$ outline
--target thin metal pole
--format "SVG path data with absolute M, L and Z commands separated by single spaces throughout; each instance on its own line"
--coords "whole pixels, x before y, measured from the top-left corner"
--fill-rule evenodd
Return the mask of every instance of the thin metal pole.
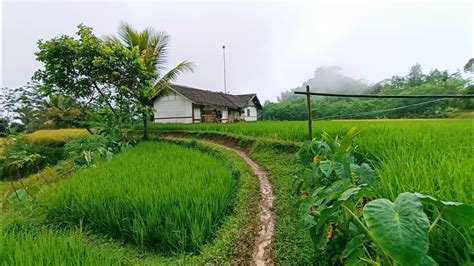
M 227 93 L 226 84 L 226 68 L 225 53 L 225 45 L 222 46 L 223 50 L 223 66 L 224 82 L 224 93 Z
M 312 141 L 313 138 L 311 137 L 313 136 L 312 131 L 312 118 L 311 101 L 311 97 L 309 85 L 306 85 L 306 95 L 307 99 L 308 117 L 308 135 L 309 141 Z

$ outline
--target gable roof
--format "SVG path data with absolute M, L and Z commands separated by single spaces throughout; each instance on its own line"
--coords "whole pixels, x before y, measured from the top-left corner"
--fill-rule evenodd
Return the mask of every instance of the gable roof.
M 210 105 L 214 105 L 223 106 L 235 109 L 247 107 L 249 103 L 252 100 L 259 110 L 261 105 L 257 98 L 255 94 L 233 95 L 220 92 L 216 92 L 207 90 L 198 89 L 186 86 L 172 84 L 171 89 L 197 104 Z

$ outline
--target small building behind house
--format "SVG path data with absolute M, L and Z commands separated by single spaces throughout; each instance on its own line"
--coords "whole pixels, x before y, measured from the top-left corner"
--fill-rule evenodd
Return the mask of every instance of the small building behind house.
M 172 84 L 170 88 L 160 91 L 155 97 L 153 106 L 154 108 L 154 123 L 228 123 L 242 121 L 257 121 L 258 117 L 258 112 L 262 107 L 255 93 L 251 94 L 234 95 L 225 93 L 199 89 L 186 86 Z

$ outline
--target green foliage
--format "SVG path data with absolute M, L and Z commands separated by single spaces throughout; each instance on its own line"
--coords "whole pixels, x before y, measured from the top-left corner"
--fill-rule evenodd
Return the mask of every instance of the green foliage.
M 79 38 L 75 39 L 69 36 L 62 36 L 46 41 L 39 40 L 38 45 L 38 52 L 36 52 L 36 59 L 44 64 L 44 69 L 37 70 L 33 78 L 43 83 L 42 91 L 49 95 L 56 93 L 60 93 L 68 97 L 72 97 L 87 104 L 86 107 L 97 110 L 106 109 L 112 113 L 112 121 L 120 130 L 123 123 L 131 119 L 135 102 L 130 97 L 132 91 L 141 90 L 152 86 L 152 82 L 156 77 L 155 73 L 147 69 L 146 63 L 137 46 L 128 49 L 115 41 L 103 41 L 94 35 L 91 28 L 79 24 L 77 34 Z
M 116 136 L 110 135 L 94 135 L 90 137 L 77 138 L 67 143 L 64 148 L 64 152 L 68 158 L 73 160 L 76 164 L 81 165 L 90 166 L 94 162 L 99 161 L 105 159 L 110 161 L 113 155 L 128 149 L 131 148 L 133 143 Z
M 9 129 L 9 122 L 7 118 L 0 117 L 0 137 L 6 137 L 8 135 Z
M 100 164 L 96 167 L 80 171 L 71 178 L 48 190 L 43 196 L 39 206 L 47 216 L 47 220 L 55 225 L 72 226 L 82 225 L 93 231 L 140 246 L 167 252 L 199 251 L 202 245 L 208 242 L 214 235 L 216 226 L 221 223 L 232 198 L 237 178 L 216 159 L 200 152 L 170 144 L 160 143 L 141 143 L 132 150 L 117 155 L 111 161 Z
M 272 258 L 276 265 L 310 265 L 316 261 L 321 262 L 326 258 L 318 252 L 314 252 L 311 240 L 304 223 L 300 218 L 304 212 L 298 208 L 299 199 L 295 195 L 292 185 L 292 181 L 291 177 L 303 174 L 303 168 L 295 154 L 295 147 L 299 146 L 292 143 L 294 148 L 290 148 L 290 142 L 282 146 L 282 142 L 262 140 L 257 140 L 252 150 L 250 155 L 258 164 L 267 169 L 275 198 L 273 205 L 273 210 L 276 216 L 275 225 L 275 229 L 272 241 Z
M 364 207 L 363 212 L 366 224 L 374 241 L 391 257 L 402 265 L 419 265 L 423 257 L 427 255 L 429 245 L 428 230 L 430 223 L 426 215 L 423 211 L 422 204 L 413 193 L 401 193 L 393 203 L 386 199 L 377 199 L 369 203 Z
M 131 50 L 137 50 L 140 54 L 140 58 L 149 72 L 154 74 L 155 77 L 151 86 L 147 86 L 133 87 L 129 88 L 128 95 L 135 103 L 143 119 L 144 131 L 144 139 L 148 139 L 147 130 L 148 122 L 153 110 L 153 100 L 159 91 L 169 88 L 171 83 L 181 74 L 187 71 L 193 71 L 193 64 L 187 61 L 183 61 L 166 73 L 162 73 L 165 67 L 169 43 L 169 36 L 162 32 L 160 33 L 150 27 L 140 31 L 135 29 L 126 23 L 122 23 L 119 28 L 118 37 L 110 37 L 106 40 L 122 45 L 126 49 Z
M 380 182 L 376 189 L 378 195 L 393 200 L 401 193 L 407 191 L 419 191 L 444 199 L 449 199 L 474 204 L 474 183 L 471 177 L 474 170 L 474 162 L 471 153 L 474 148 L 472 119 L 442 119 L 414 120 L 323 121 L 317 121 L 313 123 L 313 134 L 321 134 L 323 130 L 330 134 L 343 136 L 351 127 L 357 127 L 363 134 L 359 135 L 355 141 L 358 147 L 355 151 L 355 159 L 369 160 L 375 163 Z M 297 142 L 301 145 L 308 139 L 307 132 L 307 121 L 260 121 L 255 123 L 204 124 L 153 124 L 150 128 L 159 131 L 175 130 L 198 131 L 207 131 L 232 134 L 251 137 L 262 138 L 278 141 L 288 141 Z M 309 162 L 313 161 L 311 157 L 307 157 Z
M 455 99 L 432 102 L 420 105 L 415 104 L 426 102 L 428 100 L 408 99 L 376 99 L 312 97 L 312 119 L 351 118 L 414 118 L 445 117 L 452 115 L 449 111 L 454 108 L 460 111 L 473 110 L 473 100 L 465 99 Z M 375 84 L 369 89 L 367 85 L 360 87 L 357 81 L 346 81 L 347 77 L 334 74 L 324 75 L 314 84 L 309 81 L 311 89 L 318 92 L 328 92 L 351 93 L 364 92 L 374 94 L 410 95 L 417 94 L 425 95 L 434 94 L 465 94 L 470 92 L 467 86 L 470 81 L 457 72 L 451 74 L 446 71 L 433 70 L 426 74 L 422 72 L 421 65 L 415 64 L 405 77 L 395 76 Z M 265 102 L 263 109 L 259 114 L 260 118 L 268 120 L 300 120 L 307 119 L 307 106 L 305 97 L 294 95 L 292 91 L 282 93 L 277 103 Z M 304 90 L 304 86 L 294 90 Z M 403 106 L 412 106 L 407 108 L 397 108 Z
M 32 144 L 24 138 L 20 138 L 14 145 L 8 145 L 2 153 L 3 169 L 3 178 L 16 178 L 25 176 L 31 174 L 48 165 L 53 165 L 65 158 L 62 147 L 52 147 Z
M 430 242 L 429 235 L 438 224 L 441 218 L 445 218 L 448 224 L 454 223 L 469 227 L 474 225 L 474 207 L 457 202 L 446 202 L 438 200 L 433 197 L 417 193 L 401 193 L 394 202 L 383 198 L 372 200 L 376 195 L 373 190 L 373 172 L 367 164 L 356 165 L 351 149 L 343 149 L 350 146 L 357 134 L 352 128 L 345 137 L 341 139 L 329 137 L 327 133 L 323 133 L 323 141 L 314 140 L 311 144 L 304 146 L 300 156 L 313 156 L 313 162 L 309 164 L 309 169 L 303 179 L 297 179 L 297 192 L 302 195 L 303 207 L 308 211 L 304 219 L 310 230 L 314 245 L 324 253 L 338 259 L 340 263 L 352 263 L 355 258 L 371 263 L 410 265 L 419 265 L 424 264 L 435 265 L 436 263 L 428 254 Z M 440 213 L 430 222 L 421 201 L 441 208 L 435 210 Z M 457 258 L 457 260 L 466 262 L 470 257 Z M 426 208 L 427 212 L 432 212 L 433 208 Z M 346 246 L 343 251 L 339 246 Z M 336 259 L 331 263 L 337 263 Z

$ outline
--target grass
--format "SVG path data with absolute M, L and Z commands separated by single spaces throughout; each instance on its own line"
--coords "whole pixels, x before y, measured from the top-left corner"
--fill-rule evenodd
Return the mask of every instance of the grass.
M 95 168 L 84 170 L 47 191 L 41 201 L 43 209 L 51 223 L 59 225 L 82 225 L 96 232 L 127 241 L 139 246 L 150 248 L 165 252 L 199 251 L 201 245 L 207 243 L 212 236 L 215 228 L 223 218 L 232 198 L 234 187 L 236 181 L 231 172 L 217 160 L 209 155 L 187 148 L 165 143 L 148 142 L 139 144 L 132 150 L 116 156 L 109 162 L 100 164 Z
M 104 252 L 104 249 L 99 249 L 90 245 L 84 241 L 79 240 L 81 235 L 77 233 L 61 234 L 57 234 L 50 230 L 44 231 L 31 232 L 20 230 L 10 230 L 0 229 L 0 264 L 5 265 L 102 265 L 122 265 L 122 261 L 125 260 L 125 254 L 119 250 L 113 253 L 109 252 Z
M 0 234 L 5 237 L 0 242 L 0 249 L 4 245 L 0 253 L 0 264 L 12 265 L 11 259 L 15 260 L 16 265 L 33 265 L 32 261 L 45 262 L 44 265 L 69 265 L 73 264 L 88 265 L 152 265 L 243 264 L 251 260 L 255 236 L 258 231 L 258 204 L 260 197 L 257 177 L 253 175 L 249 166 L 238 156 L 232 152 L 219 148 L 215 145 L 193 140 L 176 140 L 172 142 L 180 145 L 161 143 L 142 143 L 138 148 L 118 156 L 112 161 L 93 169 L 89 169 L 84 172 L 92 171 L 121 162 L 120 156 L 127 156 L 143 152 L 144 146 L 153 150 L 154 160 L 162 165 L 168 160 L 175 160 L 179 161 L 182 154 L 176 150 L 189 152 L 194 160 L 203 155 L 210 156 L 214 160 L 219 159 L 217 169 L 222 167 L 239 177 L 234 187 L 235 191 L 231 208 L 227 211 L 227 216 L 222 220 L 219 227 L 213 227 L 214 240 L 202 246 L 200 254 L 194 255 L 187 253 L 182 253 L 169 256 L 144 249 L 134 245 L 125 243 L 119 240 L 111 240 L 109 235 L 97 235 L 94 230 L 88 230 L 84 223 L 70 225 L 70 230 L 57 230 L 62 224 L 49 224 L 44 217 L 45 213 L 38 209 L 38 204 L 31 204 L 12 206 L 2 210 L 5 219 L 0 221 Z M 156 147 L 173 147 L 173 153 L 166 153 L 168 159 L 158 161 L 160 152 Z M 187 162 L 184 167 L 178 167 L 181 172 L 188 174 L 195 164 Z M 71 187 L 67 180 L 60 182 L 49 189 L 62 189 L 57 186 Z M 189 202 L 193 197 L 176 197 L 176 204 Z M 48 194 L 38 194 L 38 200 L 42 202 L 47 200 Z M 1 231 L 2 224 L 8 228 L 13 228 L 16 230 Z M 194 192 L 203 194 L 203 190 L 198 187 Z M 8 257 L 2 257 L 2 251 L 8 252 Z M 69 180 L 81 178 L 77 175 L 73 175 Z M 122 184 L 121 179 L 114 179 L 118 185 Z M 109 203 L 114 201 L 120 198 L 109 198 Z M 164 173 L 167 168 L 163 167 L 159 170 Z M 182 189 L 181 182 L 175 189 Z M 31 176 L 31 180 L 42 181 Z M 197 211 L 195 206 L 189 212 Z M 184 179 L 183 175 L 177 179 Z M 174 184 L 168 182 L 167 186 Z M 37 241 L 38 245 L 32 247 Z
M 318 255 L 313 249 L 311 239 L 301 217 L 303 212 L 299 209 L 299 198 L 295 196 L 295 192 L 292 185 L 293 180 L 293 176 L 302 174 L 303 167 L 299 162 L 294 150 L 284 147 L 280 147 L 274 143 L 266 141 L 257 141 L 255 146 L 250 155 L 257 163 L 267 169 L 275 197 L 273 208 L 276 215 L 275 228 L 272 244 L 272 257 L 276 265 L 310 265 L 317 261 Z
M 442 199 L 474 204 L 474 180 L 471 176 L 474 172 L 474 119 L 417 119 L 405 120 L 326 121 L 314 123 L 315 137 L 324 130 L 333 135 L 337 134 L 342 135 L 349 129 L 355 126 L 361 131 L 361 135 L 357 138 L 358 152 L 373 162 L 380 180 L 377 190 L 378 196 L 394 200 L 398 194 L 406 191 L 426 193 Z M 317 254 L 305 255 L 308 251 L 304 246 L 310 242 L 303 237 L 296 237 L 295 234 L 306 234 L 301 222 L 294 217 L 298 215 L 297 198 L 291 195 L 291 176 L 297 172 L 298 164 L 291 163 L 291 157 L 285 158 L 284 151 L 267 148 L 259 150 L 258 140 L 252 155 L 257 161 L 269 170 L 277 197 L 275 203 L 277 215 L 275 236 L 273 244 L 273 255 L 277 263 L 292 264 L 317 260 Z M 155 130 L 175 130 L 216 131 L 255 137 L 268 140 L 303 142 L 307 137 L 306 121 L 289 122 L 285 121 L 277 122 L 263 121 L 255 123 L 244 123 L 224 125 L 208 124 L 180 125 L 151 125 Z M 438 228 L 430 234 L 431 242 L 430 253 L 440 264 L 459 263 L 466 263 L 472 255 L 470 249 L 474 242 L 474 231 L 469 228 L 456 228 L 443 220 Z
M 406 191 L 416 191 L 428 193 L 447 200 L 455 200 L 467 203 L 474 204 L 474 182 L 471 177 L 474 170 L 474 158 L 472 154 L 474 147 L 474 119 L 432 119 L 428 120 L 416 119 L 400 119 L 402 120 L 328 121 L 314 122 L 314 135 L 318 136 L 323 130 L 333 135 L 337 134 L 342 135 L 349 129 L 355 126 L 362 132 L 356 141 L 360 151 L 370 158 L 377 161 L 377 171 L 382 181 L 379 190 L 379 194 L 394 200 L 399 193 Z M 190 125 L 168 124 L 153 124 L 151 128 L 159 130 L 194 130 L 217 131 L 268 139 L 301 142 L 307 140 L 307 122 L 301 121 L 262 121 L 255 123 L 216 124 L 196 124 Z
M 31 143 L 39 145 L 48 145 L 61 146 L 70 140 L 81 137 L 85 137 L 91 134 L 84 129 L 58 129 L 56 130 L 39 130 L 29 134 L 27 134 L 27 138 Z

